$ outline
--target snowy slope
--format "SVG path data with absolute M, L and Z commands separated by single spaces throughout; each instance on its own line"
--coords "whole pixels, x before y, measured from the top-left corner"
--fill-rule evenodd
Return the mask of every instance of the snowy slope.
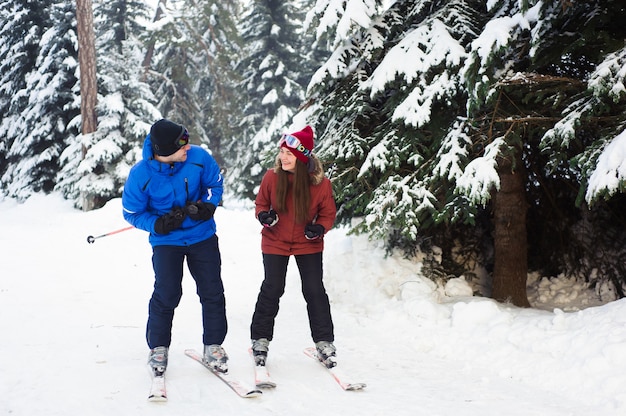
M 319 365 L 303 355 L 302 349 L 311 343 L 295 263 L 290 265 L 287 289 L 282 301 L 268 365 L 278 387 L 256 399 L 241 399 L 182 352 L 187 348 L 201 348 L 200 308 L 191 277 L 186 275 L 182 302 L 176 313 L 168 374 L 169 402 L 160 404 L 146 402 L 149 385 L 144 334 L 147 306 L 153 282 L 147 234 L 135 229 L 86 243 L 86 238 L 128 226 L 121 218 L 121 200 L 113 200 L 102 209 L 86 213 L 75 210 L 58 196 L 37 196 L 20 205 L 10 200 L 0 202 L 0 334 L 0 415 L 198 415 L 215 414 L 244 416 L 277 415 L 530 415 L 569 416 L 626 414 L 626 300 L 576 310 L 578 305 L 593 304 L 594 293 L 580 292 L 557 310 L 520 309 L 467 295 L 468 286 L 459 280 L 444 293 L 418 275 L 416 264 L 394 256 L 386 258 L 378 245 L 362 237 L 348 237 L 343 230 L 332 230 L 327 237 L 325 265 L 327 288 L 331 299 L 340 367 L 369 386 L 363 392 L 344 392 Z M 231 358 L 229 371 L 244 381 L 252 383 L 252 363 L 247 353 L 250 320 L 261 280 L 260 229 L 250 209 L 227 204 L 216 212 L 230 327 L 225 346 Z M 532 289 L 545 304 L 555 304 L 554 285 L 539 285 Z

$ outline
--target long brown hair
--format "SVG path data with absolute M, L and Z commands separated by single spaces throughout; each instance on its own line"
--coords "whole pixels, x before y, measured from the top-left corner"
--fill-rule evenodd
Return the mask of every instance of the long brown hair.
M 278 179 L 276 187 L 276 194 L 277 206 L 273 207 L 279 212 L 287 212 L 287 206 L 286 199 L 289 188 L 289 176 L 293 175 L 292 188 L 292 195 L 294 211 L 294 215 L 296 222 L 303 223 L 308 220 L 310 200 L 310 189 L 311 179 L 306 165 L 299 160 L 296 161 L 295 170 L 293 174 L 286 171 L 282 169 L 279 158 L 276 159 L 275 171 L 278 175 Z

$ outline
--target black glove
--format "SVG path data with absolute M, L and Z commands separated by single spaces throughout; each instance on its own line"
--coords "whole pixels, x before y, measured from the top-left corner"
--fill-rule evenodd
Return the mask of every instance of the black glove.
M 322 225 L 318 224 L 309 224 L 305 226 L 305 237 L 310 240 L 314 240 L 319 238 L 323 236 L 325 232 L 325 229 Z
M 270 212 L 264 211 L 259 212 L 258 217 L 257 217 L 261 224 L 265 227 L 271 227 L 275 225 L 278 221 L 278 216 L 276 212 L 277 211 L 272 210 L 268 211 Z
M 167 234 L 181 226 L 183 222 L 187 215 L 184 209 L 180 208 L 174 208 L 168 213 L 163 215 L 156 220 L 154 227 L 156 233 L 161 234 Z
M 190 218 L 196 221 L 204 221 L 208 220 L 212 218 L 216 209 L 216 206 L 210 203 L 206 203 L 199 201 L 195 203 L 188 202 L 185 208 L 187 213 Z

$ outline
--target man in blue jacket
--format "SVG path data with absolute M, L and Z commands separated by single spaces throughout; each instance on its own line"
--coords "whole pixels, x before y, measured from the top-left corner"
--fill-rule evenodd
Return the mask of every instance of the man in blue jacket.
M 143 159 L 132 168 L 124 188 L 122 199 L 124 218 L 135 227 L 150 232 L 149 240 L 153 250 L 152 262 L 155 275 L 154 291 L 150 300 L 146 335 L 147 343 L 150 349 L 149 363 L 156 375 L 162 375 L 166 369 L 174 312 L 182 296 L 183 263 L 185 258 L 190 272 L 195 281 L 202 308 L 204 359 L 217 371 L 226 372 L 228 356 L 222 347 L 227 331 L 224 290 L 221 278 L 221 258 L 213 215 L 221 199 L 223 191 L 223 181 L 220 169 L 213 157 L 202 147 L 189 144 L 189 134 L 183 126 L 166 119 L 161 119 L 153 125 L 143 144 Z

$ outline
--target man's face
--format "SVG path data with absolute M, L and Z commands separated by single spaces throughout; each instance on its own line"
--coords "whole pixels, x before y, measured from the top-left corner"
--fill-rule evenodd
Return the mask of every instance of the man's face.
M 156 159 L 163 163 L 167 163 L 182 162 L 186 161 L 187 157 L 187 152 L 191 146 L 190 144 L 186 144 L 177 151 L 171 155 L 167 156 L 156 156 Z

